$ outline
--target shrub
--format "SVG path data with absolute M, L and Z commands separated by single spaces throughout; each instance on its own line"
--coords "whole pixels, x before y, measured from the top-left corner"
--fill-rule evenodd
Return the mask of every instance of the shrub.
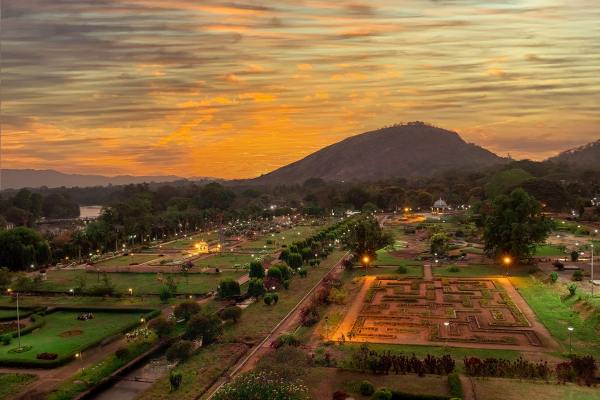
M 460 380 L 459 375 L 456 373 L 452 373 L 448 375 L 448 378 L 449 392 L 452 397 L 461 398 L 463 397 L 463 393 L 462 384 Z
M 221 311 L 220 315 L 223 320 L 230 320 L 234 322 L 234 323 L 238 321 L 241 316 L 242 312 L 241 308 L 237 306 L 233 306 L 225 308 Z
M 196 339 L 202 337 L 204 345 L 211 343 L 218 338 L 222 332 L 222 322 L 220 318 L 214 314 L 195 314 L 187 323 L 185 334 L 186 339 Z
M 170 346 L 166 353 L 166 357 L 168 361 L 172 362 L 177 361 L 183 361 L 189 358 L 192 352 L 193 346 L 193 342 L 186 340 L 181 340 L 176 342 Z
M 169 375 L 170 391 L 174 391 L 178 390 L 181 384 L 183 376 L 181 372 L 171 371 Z
M 276 349 L 278 349 L 283 346 L 293 346 L 295 347 L 300 345 L 300 342 L 298 338 L 292 333 L 288 333 L 280 336 L 274 341 L 272 342 L 271 346 Z
M 408 270 L 406 266 L 398 266 L 397 270 L 396 268 L 396 273 L 401 274 L 405 274 L 409 271 Z
M 225 385 L 217 392 L 213 398 L 215 400 L 238 400 L 242 399 L 263 400 L 283 399 L 290 400 L 305 400 L 310 398 L 308 388 L 299 383 L 288 380 L 283 377 L 275 371 L 252 371 L 238 377 L 232 382 Z
M 159 297 L 162 303 L 167 303 L 170 298 L 172 297 L 172 293 L 170 289 L 166 286 L 162 286 L 159 293 Z
M 331 288 L 331 289 L 327 298 L 328 302 L 338 304 L 344 304 L 346 301 L 347 293 L 343 289 Z
M 288 280 L 284 280 L 282 284 L 283 288 L 286 290 L 290 289 L 289 288 L 289 283 L 290 281 Z
M 372 383 L 369 381 L 365 380 L 360 382 L 359 389 L 360 394 L 364 396 L 370 396 L 375 392 L 374 387 Z
M 460 271 L 459 267 L 458 267 L 454 265 L 452 267 L 451 265 L 448 269 L 447 268 L 448 272 L 456 273 Z
M 392 400 L 392 392 L 389 390 L 385 388 L 381 388 L 374 392 L 371 398 L 373 400 Z
M 550 281 L 553 283 L 557 282 L 558 278 L 558 274 L 554 271 L 552 273 L 551 271 L 550 277 Z
M 306 277 L 308 273 L 307 269 L 303 268 L 300 268 L 298 271 L 298 273 L 301 278 L 305 278 Z
M 4 346 L 10 345 L 11 341 L 11 339 L 10 335 L 5 335 L 0 338 L 0 343 L 1 341 L 2 345 L 6 345 Z
M 115 351 L 115 355 L 118 359 L 123 360 L 127 358 L 129 356 L 130 352 L 128 348 L 126 347 L 120 347 Z
M 572 279 L 575 281 L 582 281 L 583 279 L 583 272 L 580 270 L 576 270 L 573 272 Z
M 313 303 L 308 305 L 301 310 L 301 324 L 304 326 L 312 326 L 320 320 L 320 315 L 316 304 Z
M 262 296 L 265 292 L 265 290 L 262 279 L 261 279 L 254 278 L 249 281 L 247 293 L 250 296 L 257 297 Z
M 277 293 L 273 293 L 271 294 L 273 301 L 273 303 L 276 304 L 278 303 L 279 297 Z
M 224 299 L 229 298 L 240 295 L 240 286 L 238 282 L 232 279 L 228 279 L 220 282 L 218 289 L 218 293 L 219 297 Z
M 269 268 L 267 273 L 267 277 L 270 278 L 280 281 L 282 281 L 283 277 L 281 270 L 276 266 L 273 266 Z
M 576 284 L 572 283 L 567 286 L 567 287 L 570 296 L 574 296 L 576 294 L 577 286 Z
M 157 335 L 160 338 L 168 337 L 173 332 L 175 328 L 175 324 L 173 320 L 168 320 L 164 317 L 160 317 L 150 321 L 148 325 L 149 329 L 153 330 Z
M 264 296 L 263 300 L 266 305 L 271 305 L 273 301 L 272 295 L 269 293 Z
M 252 278 L 264 278 L 265 275 L 263 266 L 261 262 L 259 261 L 252 261 L 249 266 L 249 277 Z
M 194 315 L 200 312 L 201 308 L 199 304 L 193 301 L 186 301 L 177 305 L 174 310 L 174 314 L 177 320 L 183 320 L 188 321 Z
M 55 360 L 58 358 L 58 354 L 54 353 L 47 352 L 43 352 L 36 355 L 36 358 L 42 360 Z
M 295 252 L 290 252 L 287 259 L 287 263 L 290 267 L 291 268 L 295 270 L 303 266 L 303 261 L 302 257 L 299 253 Z
M 574 250 L 570 253 L 571 261 L 573 262 L 577 262 L 579 257 L 579 252 L 575 250 Z

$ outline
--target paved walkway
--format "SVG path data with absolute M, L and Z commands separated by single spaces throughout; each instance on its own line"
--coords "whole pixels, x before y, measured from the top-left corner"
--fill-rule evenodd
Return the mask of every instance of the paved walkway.
M 431 281 L 433 280 L 433 276 L 432 271 L 431 264 L 424 264 L 423 268 L 423 272 L 424 280 L 427 281 Z

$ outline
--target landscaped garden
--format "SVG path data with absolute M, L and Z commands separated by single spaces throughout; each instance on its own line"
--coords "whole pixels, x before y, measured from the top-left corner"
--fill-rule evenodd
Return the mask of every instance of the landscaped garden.
M 147 319 L 151 317 L 153 312 L 147 309 L 116 310 L 100 309 L 84 309 L 74 310 L 60 309 L 41 316 L 36 314 L 33 320 L 27 321 L 21 331 L 20 345 L 15 331 L 10 339 L 0 346 L 0 365 L 21 366 L 55 366 L 72 360 L 87 349 L 98 344 L 105 339 L 130 329 L 140 324 L 142 318 Z M 30 328 L 36 328 L 29 333 Z
M 136 254 L 130 255 L 125 256 L 125 255 L 112 258 L 102 261 L 94 265 L 100 267 L 110 267 L 125 266 L 145 263 L 149 261 L 154 260 L 159 258 L 158 254 L 151 254 L 140 253 Z

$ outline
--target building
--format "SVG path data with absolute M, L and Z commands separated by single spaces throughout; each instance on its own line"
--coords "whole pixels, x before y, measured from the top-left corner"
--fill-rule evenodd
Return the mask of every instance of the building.
M 432 213 L 436 214 L 440 213 L 444 213 L 450 210 L 452 210 L 451 209 L 445 201 L 441 198 L 438 199 L 438 200 L 434 202 L 432 209 L 431 207 Z
M 204 241 L 199 241 L 201 242 L 196 243 L 194 247 L 195 247 L 196 251 L 201 254 L 205 254 L 209 252 L 209 247 L 208 243 Z

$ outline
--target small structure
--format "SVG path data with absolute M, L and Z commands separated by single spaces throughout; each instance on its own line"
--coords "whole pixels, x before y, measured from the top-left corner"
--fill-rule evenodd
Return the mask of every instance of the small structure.
M 205 254 L 209 252 L 209 247 L 208 243 L 204 241 L 199 241 L 201 242 L 196 243 L 194 247 L 195 247 L 196 251 L 201 254 Z
M 434 202 L 432 209 L 432 212 L 435 214 L 444 213 L 450 210 L 450 208 L 446 202 L 441 198 L 438 199 L 438 200 Z

